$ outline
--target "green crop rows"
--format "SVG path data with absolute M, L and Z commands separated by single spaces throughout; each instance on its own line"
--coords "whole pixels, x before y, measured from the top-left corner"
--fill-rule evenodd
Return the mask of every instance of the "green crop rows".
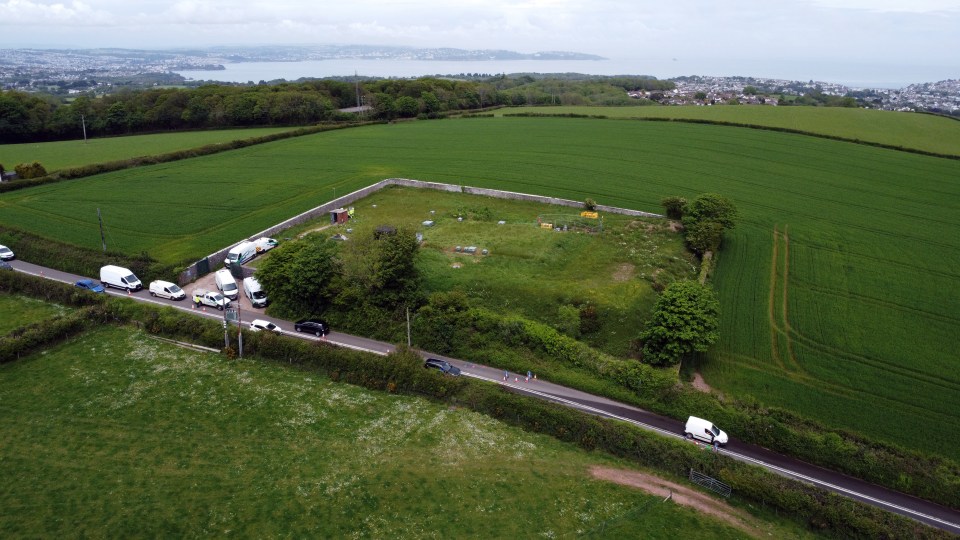
M 332 198 L 387 177 L 404 177 L 536 193 L 654 211 L 663 196 L 719 192 L 733 199 L 742 211 L 742 222 L 726 241 L 715 278 L 723 306 L 722 342 L 702 367 L 709 384 L 734 394 L 751 394 L 765 403 L 793 408 L 805 415 L 909 447 L 960 458 L 959 378 L 955 343 L 960 296 L 960 162 L 798 135 L 720 126 L 550 118 L 496 118 L 384 125 L 313 135 L 202 158 L 120 172 L 11 193 L 0 196 L 0 222 L 94 248 L 99 246 L 95 209 L 102 208 L 111 246 L 134 254 L 144 249 L 164 261 L 189 261 Z
M 285 131 L 292 128 L 253 128 L 247 129 L 215 130 L 144 135 L 54 142 L 40 144 L 36 143 L 12 144 L 0 146 L 0 163 L 8 170 L 12 171 L 17 164 L 38 161 L 50 172 L 62 169 L 96 163 L 122 160 L 136 157 L 156 155 L 213 144 L 268 135 Z
M 948 155 L 960 156 L 960 122 L 954 119 L 932 115 L 848 108 L 795 106 L 778 107 L 766 106 L 724 106 L 696 107 L 692 106 L 582 107 L 559 107 L 511 108 L 497 110 L 494 114 L 501 115 L 530 113 L 535 114 L 565 114 L 598 115 L 616 118 L 705 120 L 715 122 L 724 122 L 793 130 L 822 135 L 869 142 Z

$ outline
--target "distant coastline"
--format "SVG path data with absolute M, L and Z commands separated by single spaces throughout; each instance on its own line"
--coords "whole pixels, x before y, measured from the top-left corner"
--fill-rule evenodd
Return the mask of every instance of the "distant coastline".
M 225 63 L 222 70 L 171 70 L 187 79 L 239 83 L 310 78 L 341 77 L 357 75 L 374 78 L 405 78 L 438 75 L 540 73 L 577 73 L 602 76 L 623 75 L 645 75 L 663 79 L 694 75 L 721 76 L 738 76 L 805 81 L 810 80 L 841 84 L 853 88 L 900 89 L 916 83 L 939 81 L 957 77 L 960 73 L 950 76 L 951 70 L 938 66 L 851 66 L 812 61 L 797 65 L 773 65 L 760 63 L 720 62 L 709 60 L 688 61 L 673 59 L 629 59 L 565 60 L 429 60 L 351 58 L 301 61 L 246 61 Z

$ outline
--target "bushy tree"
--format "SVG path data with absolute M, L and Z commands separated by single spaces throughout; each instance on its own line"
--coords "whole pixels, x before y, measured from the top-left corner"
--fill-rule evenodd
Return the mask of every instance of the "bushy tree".
M 44 166 L 38 161 L 35 161 L 31 164 L 19 164 L 15 166 L 15 171 L 18 177 L 22 179 L 40 178 L 47 175 L 47 172 Z
M 271 300 L 282 312 L 293 315 L 316 313 L 323 305 L 334 297 L 341 268 L 336 257 L 336 245 L 320 235 L 309 235 L 300 241 L 285 243 L 271 251 L 271 255 L 260 264 L 255 274 L 259 282 L 268 293 Z
M 684 232 L 687 245 L 693 250 L 700 254 L 710 251 L 714 251 L 718 250 L 722 241 L 724 229 L 723 225 L 714 221 L 703 221 L 692 223 L 686 227 Z
M 684 224 L 703 221 L 711 221 L 719 223 L 726 229 L 731 229 L 735 227 L 738 216 L 738 212 L 733 202 L 729 199 L 721 195 L 713 193 L 706 193 L 700 195 L 686 206 L 684 213 Z
M 684 225 L 686 242 L 689 248 L 699 253 L 716 250 L 720 247 L 724 231 L 735 227 L 738 216 L 738 212 L 732 201 L 725 197 L 714 193 L 707 193 L 699 196 L 684 207 L 682 221 Z
M 656 302 L 652 316 L 646 328 L 640 335 L 644 362 L 655 366 L 672 366 L 677 364 L 684 358 L 695 352 L 705 352 L 718 338 L 719 303 L 712 289 L 693 281 L 679 281 L 668 285 Z
M 419 247 L 414 230 L 407 228 L 400 228 L 395 231 L 379 234 L 370 233 L 354 235 L 343 247 L 340 252 L 344 273 L 344 281 L 340 301 L 352 303 L 368 303 L 384 308 L 391 309 L 407 306 L 413 307 L 421 303 L 420 278 L 415 262 L 419 251 Z
M 666 216 L 672 219 L 681 219 L 683 216 L 685 207 L 687 203 L 686 198 L 675 196 L 663 198 L 660 205 L 664 208 Z

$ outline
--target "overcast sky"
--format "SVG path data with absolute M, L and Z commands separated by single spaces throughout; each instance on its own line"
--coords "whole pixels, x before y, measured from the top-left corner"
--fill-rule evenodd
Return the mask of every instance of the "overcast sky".
M 74 1 L 34 0 L 0 0 L 0 48 L 112 47 L 135 48 L 164 48 L 188 46 L 285 44 L 383 44 L 422 47 L 450 47 L 470 49 L 505 49 L 523 52 L 562 50 L 596 54 L 614 59 L 657 58 L 765 62 L 828 62 L 900 66 L 918 65 L 942 67 L 945 78 L 960 78 L 960 0 L 591 0 L 328 0 L 324 2 L 305 0 L 92 0 Z

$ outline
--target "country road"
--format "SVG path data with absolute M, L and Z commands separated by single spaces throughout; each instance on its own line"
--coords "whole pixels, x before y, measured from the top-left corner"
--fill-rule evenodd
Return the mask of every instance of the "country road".
M 911 518 L 960 536 L 960 511 L 949 508 L 773 452 L 764 448 L 739 441 L 732 436 L 729 444 L 719 451 L 732 458 L 762 466 L 778 474 L 812 484 L 828 490 Z M 563 404 L 599 416 L 621 420 L 669 437 L 682 438 L 684 425 L 682 421 L 654 414 L 632 406 L 541 380 L 526 380 L 526 374 L 509 373 L 508 380 L 504 381 L 504 370 L 461 360 L 423 352 L 422 356 L 446 359 L 462 369 L 463 375 L 503 385 L 514 391 Z M 107 289 L 109 294 L 129 297 L 135 300 L 173 307 L 200 316 L 223 319 L 223 313 L 215 309 L 196 309 L 189 299 L 176 301 L 151 297 L 146 288 L 133 294 L 115 289 Z M 392 344 L 334 331 L 322 339 L 331 344 L 382 355 L 390 354 L 395 348 Z M 17 271 L 71 284 L 84 277 L 39 266 L 20 260 L 10 262 Z M 314 341 L 322 338 L 294 332 L 293 322 L 269 318 L 289 336 Z M 246 322 L 254 317 L 243 315 Z

